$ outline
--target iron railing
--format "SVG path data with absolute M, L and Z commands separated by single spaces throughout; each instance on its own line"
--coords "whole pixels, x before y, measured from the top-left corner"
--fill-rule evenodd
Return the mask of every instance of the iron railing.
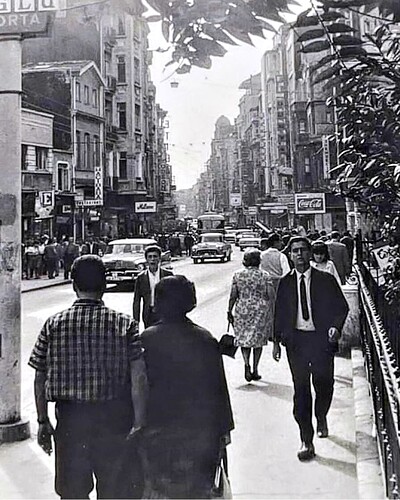
M 358 239 L 356 246 L 357 261 L 355 268 L 359 280 L 361 321 L 361 340 L 366 361 L 367 373 L 371 391 L 379 451 L 384 479 L 386 497 L 393 499 L 400 499 L 400 391 L 399 346 L 400 342 L 398 337 L 400 316 L 398 304 L 391 304 L 385 299 L 383 283 L 383 275 L 376 264 L 371 242 Z

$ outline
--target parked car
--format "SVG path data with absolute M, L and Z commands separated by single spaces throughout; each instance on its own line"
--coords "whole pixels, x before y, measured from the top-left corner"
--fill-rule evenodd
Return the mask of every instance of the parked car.
M 257 236 L 258 237 L 250 235 L 248 236 L 246 235 L 239 239 L 239 245 L 240 251 L 244 251 L 246 247 L 254 247 L 260 249 L 261 247 L 261 238 Z
M 157 245 L 156 240 L 147 238 L 128 238 L 124 239 L 120 239 L 109 242 L 102 258 L 106 269 L 106 277 L 107 283 L 111 283 L 134 282 L 138 274 L 144 270 L 147 266 L 144 254 L 145 248 L 150 245 Z M 171 261 L 171 253 L 169 250 L 162 253 L 161 261 L 168 266 Z
M 222 262 L 231 260 L 232 248 L 230 244 L 224 240 L 224 235 L 217 233 L 205 233 L 200 236 L 199 242 L 192 247 L 192 259 L 195 264 L 211 259 L 220 259 Z

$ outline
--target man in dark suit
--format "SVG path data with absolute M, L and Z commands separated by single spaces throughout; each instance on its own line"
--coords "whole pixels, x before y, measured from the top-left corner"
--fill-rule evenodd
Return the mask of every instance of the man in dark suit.
M 345 244 L 339 242 L 340 235 L 338 231 L 332 231 L 330 237 L 330 241 L 327 241 L 328 248 L 330 257 L 333 262 L 334 263 L 340 277 L 341 283 L 342 285 L 346 283 L 346 277 L 350 275 L 351 271 L 351 262 L 349 258 L 349 254 L 347 248 Z
M 161 259 L 161 248 L 156 245 L 151 245 L 145 248 L 145 256 L 148 268 L 140 274 L 138 276 L 135 283 L 134 299 L 133 304 L 133 316 L 135 320 L 139 322 L 140 318 L 140 306 L 142 299 L 143 301 L 142 319 L 146 328 L 152 325 L 158 321 L 158 317 L 154 308 L 154 297 L 156 284 L 163 278 L 174 274 L 170 271 L 160 267 Z
M 83 244 L 81 253 L 84 255 L 90 254 L 99 255 L 100 247 L 99 243 L 95 241 L 95 239 L 93 233 L 89 233 L 88 237 L 85 243 Z
M 302 444 L 298 454 L 299 460 L 311 460 L 315 455 L 313 441 L 314 431 L 312 420 L 312 409 L 313 405 L 310 381 L 311 376 L 315 393 L 315 414 L 317 422 L 317 433 L 320 438 L 328 437 L 327 415 L 332 401 L 334 384 L 334 354 L 338 348 L 338 342 L 348 311 L 348 304 L 335 278 L 329 274 L 310 267 L 311 245 L 306 237 L 294 237 L 289 241 L 290 256 L 295 268 L 281 280 L 278 288 L 275 309 L 274 340 L 273 357 L 278 362 L 281 355 L 281 344 L 285 346 L 294 385 L 294 417 L 299 426 Z

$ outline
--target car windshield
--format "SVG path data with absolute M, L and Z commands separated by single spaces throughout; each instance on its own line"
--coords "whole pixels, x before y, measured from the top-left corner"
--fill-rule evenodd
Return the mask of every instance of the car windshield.
M 139 243 L 133 243 L 129 244 L 114 244 L 108 245 L 105 253 L 108 254 L 112 254 L 117 255 L 129 253 L 144 253 L 144 250 L 146 245 Z
M 217 243 L 222 242 L 222 236 L 218 235 L 205 235 L 201 237 L 201 242 L 204 243 L 208 243 L 206 242 L 213 243 Z

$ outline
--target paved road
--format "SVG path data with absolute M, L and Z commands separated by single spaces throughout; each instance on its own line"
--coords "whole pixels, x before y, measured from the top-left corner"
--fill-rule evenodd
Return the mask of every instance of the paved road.
M 291 415 L 292 401 L 292 388 L 290 376 L 285 358 L 278 364 L 272 360 L 270 345 L 265 350 L 260 367 L 263 378 L 259 383 L 247 384 L 243 376 L 243 365 L 239 352 L 235 361 L 225 357 L 225 364 L 235 417 L 236 426 L 229 451 L 231 481 L 235 498 L 357 498 L 351 361 L 339 358 L 336 362 L 337 370 L 335 398 L 329 421 L 331 430 L 331 438 L 316 441 L 317 459 L 310 463 L 300 463 L 295 455 L 299 444 L 297 428 Z M 197 290 L 198 306 L 190 315 L 192 320 L 211 330 L 217 338 L 225 332 L 227 304 L 232 273 L 240 267 L 242 254 L 236 250 L 230 263 L 213 263 L 193 265 L 189 259 L 173 263 L 175 274 L 184 274 L 195 282 Z M 34 371 L 26 366 L 30 351 L 42 324 L 49 315 L 66 307 L 75 299 L 71 284 L 23 294 L 22 390 L 23 414 L 31 420 L 34 434 L 36 430 L 32 384 Z M 8 472 L 21 482 L 13 498 L 55 498 L 52 488 L 53 474 L 52 459 L 45 456 L 32 441 L 9 447 Z M 105 302 L 108 306 L 127 313 L 131 311 L 132 291 L 110 290 L 105 294 Z M 25 476 L 22 468 L 12 466 L 14 460 L 21 459 L 22 455 L 29 469 L 29 477 Z M 12 498 L 1 496 L 1 476 L 0 472 L 0 498 Z M 4 465 L 0 449 L 0 466 Z

